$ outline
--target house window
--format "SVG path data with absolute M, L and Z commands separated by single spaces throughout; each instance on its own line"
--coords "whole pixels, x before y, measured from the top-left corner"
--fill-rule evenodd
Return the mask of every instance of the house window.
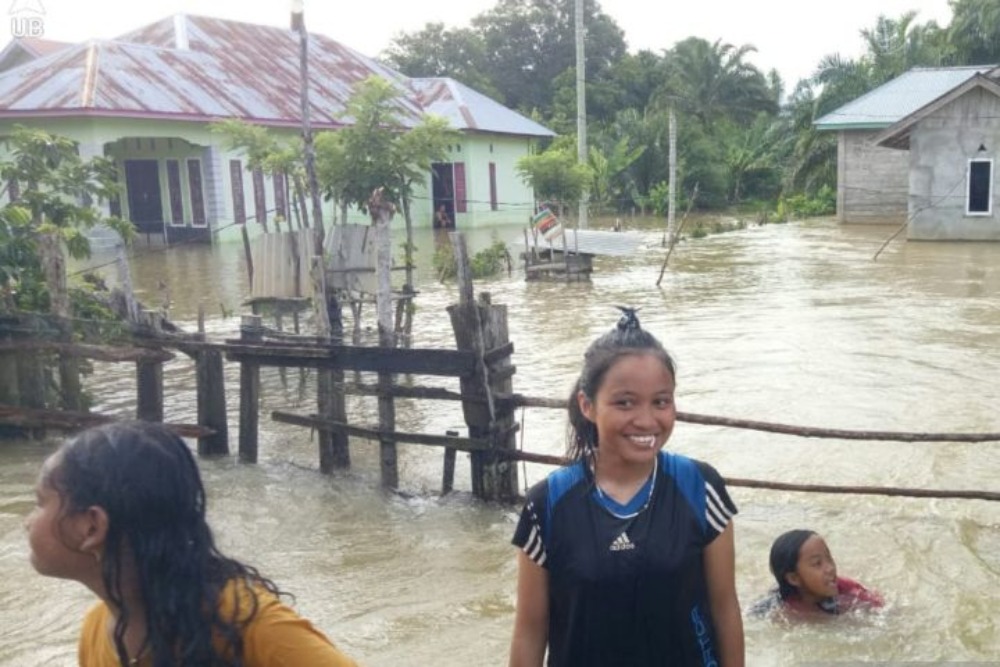
M 993 159 L 974 159 L 969 161 L 966 209 L 966 215 L 992 215 L 992 183 Z

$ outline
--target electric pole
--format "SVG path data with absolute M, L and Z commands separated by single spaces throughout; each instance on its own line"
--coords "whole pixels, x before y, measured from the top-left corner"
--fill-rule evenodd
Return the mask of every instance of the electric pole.
M 586 107 L 585 82 L 585 38 L 584 15 L 584 0 L 575 0 L 575 27 L 576 61 L 577 117 L 578 151 L 578 162 L 585 165 L 588 161 Z M 585 187 L 581 194 L 578 217 L 578 228 L 585 230 L 588 226 L 588 211 L 589 187 Z

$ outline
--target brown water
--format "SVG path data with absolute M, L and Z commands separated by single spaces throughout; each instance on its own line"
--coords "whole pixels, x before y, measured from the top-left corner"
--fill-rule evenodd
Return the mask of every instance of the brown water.
M 527 284 L 519 273 L 480 285 L 509 308 L 518 393 L 551 397 L 566 394 L 587 343 L 614 323 L 613 304 L 642 305 L 642 322 L 664 340 L 679 362 L 678 400 L 685 411 L 825 427 L 919 431 L 1000 432 L 998 376 L 1000 372 L 1000 244 L 896 242 L 876 263 L 870 258 L 891 229 L 844 227 L 822 220 L 744 230 L 684 243 L 675 253 L 661 289 L 654 287 L 662 256 L 658 231 L 643 232 L 648 245 L 635 258 L 599 260 L 592 285 Z M 229 460 L 204 462 L 212 519 L 226 551 L 255 564 L 298 597 L 298 608 L 365 665 L 504 665 L 512 622 L 515 569 L 510 537 L 518 509 L 481 504 L 470 499 L 466 460 L 459 457 L 457 493 L 440 498 L 441 452 L 428 448 L 402 447 L 399 473 L 406 497 L 380 492 L 374 446 L 355 442 L 353 470 L 330 477 L 318 475 L 315 443 L 308 432 L 262 420 L 261 464 L 247 467 Z M 838 618 L 804 627 L 746 618 L 748 666 L 790 666 L 812 661 L 985 661 L 1000 657 L 1000 504 L 981 501 L 896 499 L 736 489 L 738 590 L 745 606 L 771 587 L 765 559 L 772 539 L 787 528 L 810 527 L 825 535 L 843 573 L 882 591 L 890 602 L 884 613 L 871 618 Z M 668 447 L 713 463 L 724 475 L 804 483 L 999 490 L 1000 444 L 894 444 L 816 440 L 680 424 Z M 0 445 L 0 665 L 75 665 L 75 633 L 91 595 L 77 584 L 38 577 L 30 570 L 21 519 L 31 506 L 33 477 L 50 446 L 17 443 Z M 233 334 L 239 322 L 221 315 L 222 307 L 239 313 L 245 278 L 238 246 L 178 248 L 139 257 L 134 270 L 142 299 L 158 304 L 165 296 L 157 282 L 169 285 L 172 317 L 192 326 L 199 300 L 207 304 L 213 336 Z M 455 299 L 454 287 L 433 283 L 428 263 L 436 240 L 427 232 L 417 240 L 423 268 L 415 326 L 416 346 L 452 345 L 445 307 Z M 88 382 L 102 411 L 129 415 L 135 395 L 132 370 L 101 364 Z M 400 402 L 399 429 L 440 433 L 464 426 L 458 405 Z M 552 454 L 561 451 L 564 417 L 556 411 L 524 411 L 523 448 Z M 168 419 L 195 421 L 192 367 L 181 358 L 166 368 Z M 284 386 L 276 371 L 268 371 L 263 409 L 312 410 L 313 377 L 302 391 L 295 371 Z M 357 421 L 376 421 L 374 400 L 357 398 L 349 402 Z M 229 368 L 231 419 L 237 414 L 237 374 Z M 489 244 L 489 231 L 471 235 L 473 249 Z M 527 466 L 528 482 L 540 480 L 548 468 Z

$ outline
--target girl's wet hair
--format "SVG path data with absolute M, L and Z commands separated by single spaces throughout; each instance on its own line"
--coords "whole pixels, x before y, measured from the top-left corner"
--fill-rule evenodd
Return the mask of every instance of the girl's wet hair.
M 781 598 L 785 599 L 798 592 L 796 587 L 787 581 L 786 575 L 797 571 L 800 550 L 803 544 L 816 533 L 810 530 L 799 529 L 786 532 L 776 538 L 771 548 L 769 560 L 770 569 L 778 584 L 778 591 Z
M 251 595 L 252 609 L 236 609 L 232 618 L 222 618 L 218 610 L 221 590 L 232 580 L 280 594 L 275 585 L 252 568 L 220 554 L 206 520 L 206 495 L 196 462 L 185 442 L 162 425 L 140 422 L 110 424 L 85 431 L 60 449 L 56 465 L 45 480 L 60 494 L 67 515 L 98 505 L 108 514 L 108 530 L 101 560 L 102 580 L 110 602 L 121 610 L 112 635 L 121 664 L 128 664 L 123 637 L 131 612 L 123 598 L 122 579 L 125 559 L 134 564 L 139 590 L 145 605 L 149 648 L 155 667 L 177 665 L 242 666 L 242 628 L 256 613 L 256 597 Z M 213 636 L 226 646 L 221 654 L 213 645 Z
M 577 396 L 581 391 L 590 401 L 594 400 L 609 369 L 621 358 L 628 355 L 647 354 L 657 357 L 671 374 L 675 376 L 675 365 L 669 354 L 657 338 L 641 327 L 637 314 L 637 309 L 617 306 L 623 312 L 615 327 L 592 342 L 585 352 L 583 368 L 571 391 L 568 403 L 569 423 L 567 441 L 568 456 L 575 460 L 584 458 L 595 451 L 598 446 L 598 437 L 596 425 L 585 417 L 580 408 Z

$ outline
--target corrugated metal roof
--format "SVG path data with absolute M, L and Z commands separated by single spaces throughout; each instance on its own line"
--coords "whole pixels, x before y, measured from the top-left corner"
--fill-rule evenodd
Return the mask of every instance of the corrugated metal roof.
M 814 124 L 818 130 L 857 129 L 874 129 L 887 127 L 946 93 L 976 74 L 990 71 L 995 66 L 978 66 L 939 68 L 916 68 L 909 71 L 818 119 Z
M 642 236 L 634 233 L 591 230 L 585 230 L 565 229 L 564 233 L 566 240 L 566 248 L 569 253 L 579 254 L 615 256 L 631 256 L 635 254 L 643 241 Z M 552 249 L 561 253 L 563 249 L 563 238 L 556 238 L 551 243 Z M 511 240 L 510 245 L 521 247 L 525 246 L 523 235 Z M 538 236 L 538 248 L 547 250 L 550 246 L 549 242 Z M 529 234 L 529 243 L 534 243 L 531 239 Z
M 0 117 L 65 116 L 94 115 L 207 121 L 231 117 L 267 125 L 298 125 L 300 121 L 299 74 L 299 37 L 293 30 L 204 17 L 177 15 L 124 35 L 117 40 L 75 45 L 0 74 Z M 342 116 L 356 84 L 375 74 L 396 84 L 402 93 L 397 102 L 404 125 L 415 125 L 425 112 L 421 100 L 424 87 L 380 63 L 322 35 L 309 34 L 311 120 L 316 127 L 337 127 L 351 122 Z M 473 100 L 464 106 L 473 123 L 459 126 L 461 130 L 478 126 L 483 131 L 548 137 L 547 130 L 516 113 L 454 82 L 458 95 L 430 96 L 432 111 L 449 118 L 466 116 L 456 100 Z
M 530 136 L 551 137 L 556 134 L 532 120 L 508 108 L 496 101 L 453 79 L 439 77 L 410 79 L 410 84 L 425 111 L 446 118 L 455 129 Z

